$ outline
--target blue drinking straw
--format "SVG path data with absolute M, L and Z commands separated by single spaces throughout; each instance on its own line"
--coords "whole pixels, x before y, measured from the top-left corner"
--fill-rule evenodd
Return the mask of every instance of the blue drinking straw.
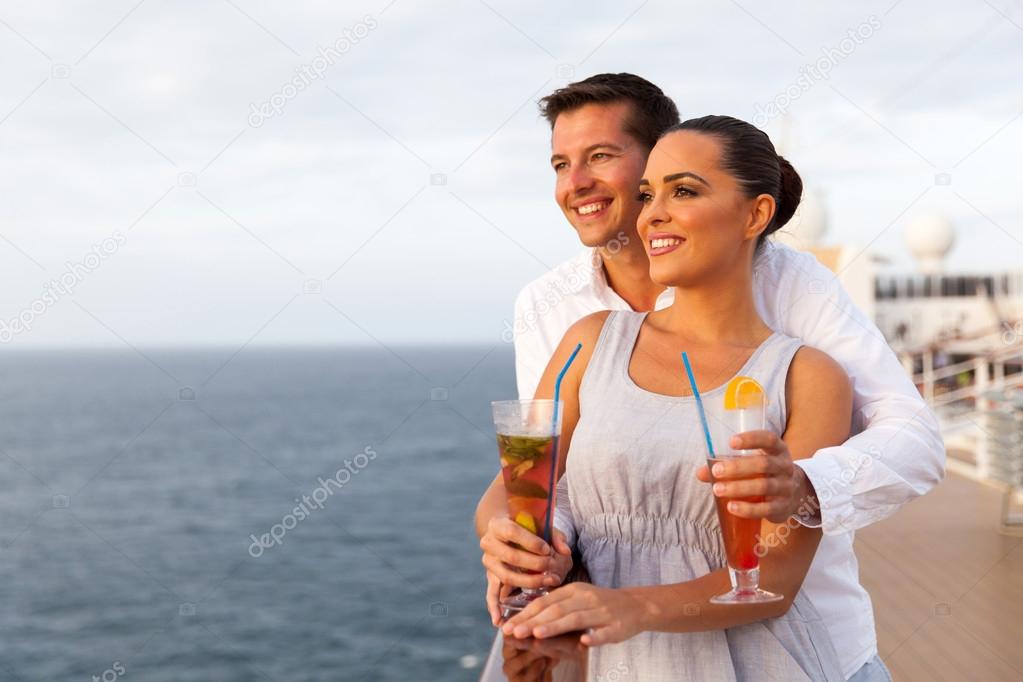
M 696 383 L 690 363 L 686 352 L 682 352 L 682 358 L 689 382 L 696 401 L 709 453 L 711 460 L 715 457 L 714 450 L 709 429 L 708 423 L 701 398 Z
M 552 430 L 554 434 L 552 445 L 552 453 L 550 470 L 546 516 L 543 536 L 548 545 L 551 545 L 552 505 L 554 494 L 555 479 L 560 431 L 557 427 L 558 407 L 560 399 L 560 388 L 562 380 L 582 348 L 582 344 L 578 343 L 558 375 L 556 381 L 554 395 L 554 413 L 552 419 Z

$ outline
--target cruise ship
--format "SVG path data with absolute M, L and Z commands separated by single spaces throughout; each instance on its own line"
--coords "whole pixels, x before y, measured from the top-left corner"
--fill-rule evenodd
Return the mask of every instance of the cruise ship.
M 954 225 L 941 213 L 927 212 L 908 217 L 903 228 L 904 243 L 915 262 L 914 272 L 894 272 L 888 259 L 861 247 L 823 244 L 828 222 L 819 194 L 810 192 L 793 221 L 776 236 L 781 242 L 813 254 L 835 274 L 835 282 L 818 285 L 825 295 L 827 284 L 844 288 L 855 304 L 871 317 L 926 401 L 939 416 L 949 456 L 948 470 L 976 480 L 1001 485 L 1005 494 L 1003 524 L 1007 528 L 1023 523 L 1015 509 L 1023 478 L 1023 270 L 996 272 L 957 272 L 947 269 L 947 255 L 956 242 Z

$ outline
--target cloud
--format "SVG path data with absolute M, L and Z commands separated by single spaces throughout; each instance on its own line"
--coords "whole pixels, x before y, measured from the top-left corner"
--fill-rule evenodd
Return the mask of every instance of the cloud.
M 633 71 L 649 77 L 677 99 L 684 114 L 726 113 L 746 117 L 795 81 L 803 68 L 873 13 L 882 27 L 791 104 L 786 122 L 771 120 L 766 129 L 785 144 L 808 183 L 826 191 L 834 241 L 858 241 L 883 229 L 938 172 L 952 169 L 952 189 L 933 187 L 926 200 L 948 212 L 962 232 L 952 264 L 1008 268 L 1020 261 L 1019 247 L 992 223 L 1020 232 L 1012 155 L 1023 139 L 1015 76 L 1023 65 L 1020 3 L 976 4 L 911 1 L 861 4 L 826 9 L 810 2 L 766 6 L 585 3 L 331 3 L 308 0 L 281 5 L 229 2 L 51 7 L 42 2 L 4 11 L 0 50 L 0 192 L 0 262 L 11 282 L 0 293 L 0 317 L 8 319 L 37 297 L 45 282 L 115 229 L 125 230 L 128 242 L 11 346 L 120 345 L 120 335 L 135 345 L 240 344 L 267 323 L 254 343 L 497 341 L 518 287 L 579 248 L 553 201 L 548 129 L 536 114 L 535 99 L 566 81 L 600 71 Z M 378 24 L 261 126 L 250 126 L 251 106 L 267 101 L 368 15 Z M 356 327 L 302 288 L 308 279 L 324 280 L 324 295 L 352 315 Z M 898 225 L 875 244 L 908 265 Z M 970 236 L 984 230 L 1005 242 L 995 253 Z M 270 324 L 266 322 L 297 293 L 301 297 Z

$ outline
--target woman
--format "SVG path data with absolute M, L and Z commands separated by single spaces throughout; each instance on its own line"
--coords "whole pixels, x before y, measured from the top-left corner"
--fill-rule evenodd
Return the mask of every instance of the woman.
M 673 306 L 653 313 L 602 312 L 580 320 L 566 334 L 545 372 L 536 397 L 551 398 L 557 374 L 578 342 L 584 347 L 560 387 L 565 406 L 562 457 L 566 457 L 557 525 L 577 546 L 593 584 L 570 584 L 537 601 L 503 625 L 504 635 L 545 637 L 582 629 L 584 645 L 604 645 L 591 652 L 591 674 L 598 676 L 624 663 L 634 679 L 842 679 L 833 647 L 812 605 L 799 591 L 820 539 L 820 530 L 798 526 L 784 530 L 785 540 L 761 558 L 763 588 L 785 596 L 781 603 L 716 605 L 708 599 L 730 588 L 713 498 L 694 476 L 707 457 L 697 409 L 679 359 L 683 350 L 690 356 L 698 385 L 708 404 L 720 404 L 725 386 L 733 376 L 750 375 L 763 385 L 768 399 L 768 431 L 781 435 L 793 458 L 808 457 L 819 449 L 844 442 L 851 428 L 852 391 L 844 371 L 828 356 L 768 328 L 756 312 L 752 291 L 752 261 L 759 244 L 793 216 L 803 186 L 793 166 L 777 155 L 767 135 L 749 124 L 729 117 L 711 116 L 684 122 L 665 133 L 651 152 L 639 193 L 644 206 L 637 226 L 649 254 L 652 280 L 676 288 Z M 771 433 L 753 431 L 732 447 L 768 448 L 773 446 Z M 558 537 L 555 571 L 563 575 L 566 543 Z M 764 521 L 762 536 L 770 536 L 778 526 Z

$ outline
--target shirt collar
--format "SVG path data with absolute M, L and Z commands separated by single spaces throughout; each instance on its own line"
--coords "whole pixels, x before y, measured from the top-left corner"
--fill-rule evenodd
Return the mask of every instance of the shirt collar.
M 601 257 L 597 248 L 591 248 L 582 253 L 577 262 L 589 268 L 591 275 L 589 279 L 589 287 L 595 298 L 608 309 L 615 310 L 632 310 L 631 306 L 612 289 L 607 280 Z M 668 286 L 658 297 L 655 303 L 655 309 L 659 310 L 670 306 L 674 299 L 674 288 Z

